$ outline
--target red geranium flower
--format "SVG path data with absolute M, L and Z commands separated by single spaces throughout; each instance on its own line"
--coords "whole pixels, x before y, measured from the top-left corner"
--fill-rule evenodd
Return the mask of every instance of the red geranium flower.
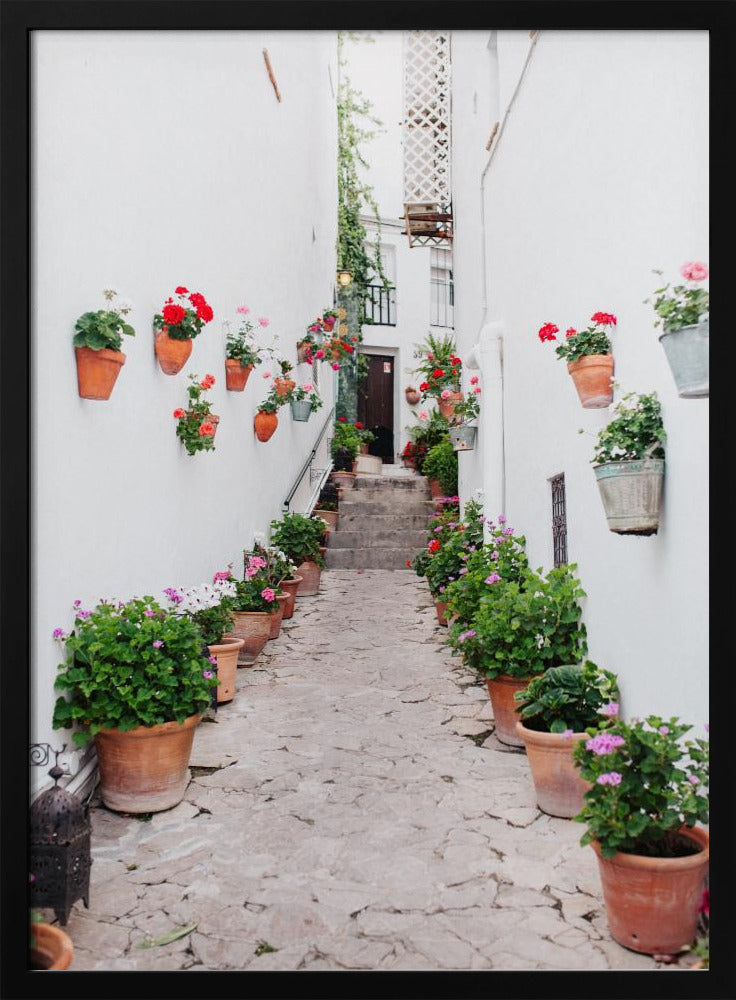
M 362 422 L 356 422 L 354 425 L 356 429 L 363 429 L 363 425 Z
M 440 546 L 440 542 L 436 539 L 432 539 L 428 544 L 428 550 L 433 553 L 439 550 Z
M 178 295 L 184 295 L 188 294 L 188 289 L 183 286 L 179 286 L 175 289 L 175 293 Z
M 411 560 L 407 560 L 405 565 L 406 565 L 407 568 L 411 568 L 412 562 L 411 564 Z
M 555 334 L 559 332 L 559 328 L 554 324 L 548 322 L 543 325 L 538 332 L 538 335 L 541 342 L 549 340 L 557 340 Z
M 337 418 L 339 422 L 346 422 L 347 420 L 348 419 L 344 416 L 342 416 Z
M 199 432 L 200 436 L 213 436 L 215 432 L 215 426 L 210 422 L 206 421 L 201 424 L 199 428 Z
M 618 323 L 615 315 L 603 312 L 596 312 L 591 317 L 591 321 L 600 325 L 615 325 Z
M 206 303 L 197 307 L 196 311 L 197 317 L 206 323 L 210 322 L 213 318 L 214 314 L 212 308 Z
M 437 379 L 442 378 L 445 374 L 443 370 L 438 368 L 434 370 L 432 374 L 433 378 Z
M 568 338 L 577 334 L 578 331 L 576 329 L 571 327 L 566 330 L 566 337 Z
M 212 387 L 215 383 L 215 378 L 212 374 L 207 374 L 204 378 L 199 384 L 202 389 L 207 390 Z
M 167 324 L 173 326 L 180 324 L 186 316 L 186 310 L 181 306 L 177 304 L 168 304 L 163 307 L 162 313 L 164 321 Z
M 186 417 L 186 411 L 181 408 L 177 408 L 173 413 L 174 418 L 178 419 L 182 419 Z
M 429 386 L 430 385 L 426 382 L 422 382 L 419 387 L 420 391 L 424 392 L 424 391 L 428 390 Z

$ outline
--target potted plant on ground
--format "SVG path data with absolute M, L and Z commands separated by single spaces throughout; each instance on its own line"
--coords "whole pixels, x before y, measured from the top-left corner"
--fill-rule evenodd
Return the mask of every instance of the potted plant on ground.
M 154 812 L 170 808 L 182 800 L 189 780 L 188 766 L 194 731 L 210 701 L 217 681 L 207 657 L 199 628 L 186 617 L 172 613 L 148 596 L 123 602 L 101 601 L 93 610 L 84 610 L 77 600 L 74 629 L 68 636 L 59 628 L 53 636 L 66 644 L 67 661 L 60 665 L 56 687 L 70 696 L 57 698 L 53 719 L 54 729 L 80 727 L 72 734 L 75 745 L 82 746 L 94 738 L 99 767 L 102 800 L 109 809 L 133 813 Z
M 455 353 L 454 339 L 451 335 L 437 336 L 430 333 L 424 342 L 415 348 L 414 357 L 420 359 L 415 371 L 424 380 L 418 385 L 423 399 L 436 398 L 440 412 L 444 417 L 451 420 L 453 416 L 455 404 L 464 398 L 460 390 L 462 373 L 462 361 Z
M 346 489 L 353 488 L 355 477 L 353 465 L 360 450 L 361 442 L 361 436 L 355 425 L 348 422 L 346 417 L 342 416 L 337 418 L 333 428 L 333 437 L 331 443 L 331 453 L 333 461 L 332 481 Z
M 236 580 L 230 575 L 227 580 L 235 582 L 235 595 L 232 599 L 233 605 L 233 634 L 244 642 L 238 654 L 238 667 L 251 666 L 268 641 L 271 629 L 271 615 L 279 609 L 276 592 L 270 585 L 267 573 L 267 559 L 258 555 L 245 555 L 244 580 Z
M 73 960 L 74 952 L 72 940 L 66 932 L 56 925 L 45 923 L 41 912 L 33 909 L 30 916 L 29 967 L 31 971 L 64 971 L 69 968 Z
M 254 429 L 257 439 L 262 442 L 268 441 L 274 433 L 278 425 L 277 410 L 285 404 L 286 400 L 284 394 L 278 393 L 274 385 L 272 385 L 265 399 L 258 405 L 257 412 L 254 418 Z M 266 373 L 263 377 L 270 377 L 270 373 Z
M 674 286 L 671 291 L 669 283 L 655 291 L 656 298 L 653 305 L 658 317 L 654 326 L 663 326 L 663 331 L 659 339 L 665 351 L 680 397 L 687 398 L 709 397 L 709 292 L 698 285 L 708 277 L 708 265 L 703 262 L 685 262 L 679 271 L 689 284 Z M 662 275 L 661 271 L 655 269 L 654 274 Z
M 338 487 L 334 482 L 328 481 L 323 487 L 321 491 L 316 505 L 313 512 L 317 516 L 326 522 L 331 528 L 336 529 L 338 524 L 339 514 L 338 508 L 339 504 Z
M 121 351 L 122 335 L 135 336 L 135 330 L 124 319 L 133 306 L 124 300 L 113 307 L 111 303 L 118 293 L 112 289 L 104 289 L 103 296 L 110 305 L 108 308 L 82 314 L 76 321 L 74 341 L 78 380 L 78 391 L 81 398 L 97 400 L 109 399 L 120 371 L 126 360 L 126 355 Z
M 213 311 L 201 293 L 188 291 L 184 286 L 179 286 L 174 290 L 179 302 L 170 297 L 166 300 L 161 313 L 154 315 L 155 352 L 162 370 L 165 374 L 174 375 L 181 370 L 191 354 L 193 339 L 201 333 L 204 326 L 213 319 Z
M 177 408 L 172 415 L 177 421 L 176 434 L 190 456 L 201 450 L 214 450 L 214 439 L 220 417 L 211 412 L 211 402 L 202 395 L 215 384 L 215 377 L 208 373 L 200 382 L 198 374 L 189 375 L 190 384 L 188 388 L 189 404 L 187 409 Z
M 431 447 L 448 438 L 449 421 L 436 409 L 432 409 L 428 412 L 423 410 L 417 414 L 418 424 L 405 428 L 410 438 L 404 453 L 411 459 L 418 474 L 423 476 L 424 463 Z
M 275 592 L 278 608 L 271 612 L 271 625 L 269 635 L 270 640 L 278 638 L 280 631 L 285 609 L 290 597 L 289 589 L 285 589 L 286 581 L 293 580 L 296 572 L 296 566 L 283 551 L 275 547 L 269 547 L 265 545 L 265 539 L 261 541 L 262 536 L 257 535 L 252 553 L 245 553 L 246 566 L 248 559 L 252 556 L 260 556 L 266 563 L 263 572 L 268 587 Z
M 455 405 L 453 418 L 454 422 L 449 429 L 449 438 L 455 451 L 474 450 L 478 427 L 471 426 L 471 422 L 477 419 L 480 411 L 479 396 L 482 391 L 478 383 L 478 376 L 472 376 L 470 380 L 471 386 L 471 393 L 464 399 Z
M 525 746 L 540 809 L 547 814 L 571 819 L 579 813 L 583 805 L 583 797 L 590 785 L 582 779 L 573 759 L 575 743 L 588 739 L 587 729 L 617 716 L 619 695 L 616 675 L 587 660 L 582 664 L 552 667 L 532 679 L 527 687 L 515 694 L 516 709 L 521 718 L 517 723 L 517 732 Z
M 243 391 L 252 369 L 262 363 L 261 350 L 255 340 L 253 333 L 255 326 L 251 321 L 245 318 L 250 312 L 250 308 L 246 305 L 242 305 L 237 308 L 237 313 L 243 318 L 237 331 L 232 332 L 230 321 L 226 319 L 223 324 L 226 332 L 226 350 L 225 354 L 226 382 L 226 388 L 230 391 Z
M 437 444 L 430 449 L 423 463 L 423 473 L 429 480 L 430 491 L 433 498 L 452 495 L 456 495 L 458 491 L 458 456 L 450 440 L 446 439 Z
M 324 522 L 318 517 L 309 517 L 296 513 L 287 513 L 279 520 L 272 520 L 270 526 L 270 544 L 282 551 L 297 566 L 297 573 L 302 579 L 297 590 L 298 596 L 311 596 L 318 593 L 321 573 L 324 563 L 320 549 L 320 545 L 325 526 Z
M 419 576 L 425 576 L 434 601 L 438 622 L 442 626 L 447 626 L 445 592 L 447 587 L 464 573 L 466 561 L 472 551 L 482 544 L 483 532 L 483 522 L 480 505 L 471 500 L 466 505 L 464 517 L 461 519 L 457 510 L 452 508 L 436 514 L 430 519 L 429 540 L 426 549 L 418 554 L 411 564 Z
M 293 420 L 300 422 L 307 422 L 312 413 L 317 411 L 323 404 L 321 397 L 311 383 L 307 382 L 300 386 L 294 385 L 285 396 L 285 401 L 289 402 Z
M 354 426 L 359 435 L 360 441 L 360 454 L 368 454 L 370 445 L 375 439 L 375 434 L 364 426 L 361 421 L 356 421 Z
M 661 407 L 656 392 L 646 394 L 627 393 L 613 408 L 617 416 L 598 435 L 593 467 L 609 528 L 613 532 L 620 534 L 647 535 L 657 534 L 665 468 L 665 433 L 661 413 Z
M 608 331 L 618 323 L 614 314 L 596 311 L 591 317 L 592 325 L 580 331 L 570 326 L 566 332 L 566 340 L 556 347 L 557 357 L 565 359 L 583 408 L 600 408 L 609 406 L 613 399 L 613 386 L 614 360 Z M 537 333 L 541 342 L 557 340 L 558 327 L 552 323 L 545 323 Z
M 682 740 L 691 727 L 674 718 L 666 720 L 654 715 L 627 724 L 620 719 L 606 733 L 589 728 L 590 739 L 575 746 L 575 758 L 584 779 L 592 783 L 577 821 L 588 824 L 580 845 L 591 844 L 597 856 L 609 927 L 614 940 L 632 950 L 649 954 L 675 954 L 691 944 L 695 938 L 704 882 L 709 862 L 709 832 L 695 824 L 708 822 L 708 743 L 703 739 Z
M 228 570 L 216 572 L 211 584 L 203 584 L 197 587 L 179 588 L 168 588 L 164 592 L 174 613 L 187 616 L 199 627 L 218 681 L 216 696 L 217 703 L 229 702 L 234 698 L 238 656 L 244 641 L 229 634 L 233 624 L 233 602 L 236 592 L 236 584 Z

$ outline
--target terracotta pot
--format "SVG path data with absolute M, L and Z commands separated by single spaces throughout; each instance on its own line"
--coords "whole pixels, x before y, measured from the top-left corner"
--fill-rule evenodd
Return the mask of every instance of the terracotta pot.
M 203 715 L 195 714 L 181 723 L 174 721 L 148 727 L 142 726 L 126 732 L 116 729 L 103 729 L 94 736 L 99 768 L 101 797 L 105 805 L 115 811 L 131 813 L 157 812 L 173 807 L 183 799 L 189 780 L 188 766 L 191 753 L 194 731 Z
M 406 402 L 411 406 L 417 405 L 421 399 L 421 395 L 419 391 L 415 390 L 406 389 L 405 394 Z
M 270 413 L 259 410 L 254 417 L 254 428 L 258 440 L 262 442 L 268 441 L 275 431 L 278 425 L 278 417 L 276 413 Z
M 405 468 L 416 469 L 415 459 L 413 458 L 402 457 L 402 463 Z
M 448 419 L 453 419 L 456 404 L 462 401 L 464 397 L 462 392 L 451 392 L 449 397 L 444 400 L 438 397 L 438 406 L 441 414 Z
M 226 389 L 232 391 L 243 391 L 248 380 L 250 374 L 253 369 L 253 365 L 243 366 L 237 360 L 229 359 L 225 359 L 226 377 Z
M 318 516 L 323 520 L 332 528 L 336 529 L 338 524 L 339 513 L 338 511 L 324 510 L 320 508 L 315 508 L 313 513 Z
M 609 928 L 612 936 L 618 943 L 631 950 L 648 954 L 676 954 L 692 943 L 696 935 L 702 892 L 709 862 L 709 834 L 701 827 L 682 827 L 679 832 L 700 847 L 699 853 L 677 858 L 657 858 L 619 852 L 610 859 L 602 858 L 599 844 L 595 841 L 591 843 L 597 857 Z
M 278 610 L 270 613 L 270 625 L 269 640 L 277 639 L 281 630 L 281 626 L 285 604 L 288 599 L 288 593 L 280 592 L 277 596 L 277 600 L 279 604 Z
M 433 477 L 429 477 L 428 482 L 430 490 L 431 498 L 436 499 L 444 495 L 441 489 L 439 480 Z
M 87 347 L 75 347 L 78 381 L 78 391 L 81 398 L 96 400 L 106 400 L 110 398 L 111 393 L 121 369 L 126 360 L 126 356 L 123 352 L 107 349 L 94 350 Z
M 355 472 L 347 471 L 333 471 L 330 477 L 333 482 L 345 489 L 353 489 L 356 474 Z
M 301 581 L 297 589 L 297 596 L 312 596 L 318 594 L 321 575 L 321 568 L 313 560 L 304 560 L 297 568 L 297 573 L 301 577 Z
M 226 635 L 222 639 L 220 643 L 208 645 L 209 653 L 217 659 L 217 675 L 219 683 L 217 690 L 217 704 L 228 702 L 233 699 L 235 691 L 235 682 L 237 670 L 238 654 L 243 645 L 243 640 L 235 637 Z
M 524 747 L 524 742 L 518 734 L 516 727 L 518 716 L 514 699 L 514 693 L 525 688 L 532 678 L 516 678 L 502 674 L 493 679 L 487 679 L 488 690 L 493 709 L 495 726 L 495 736 L 503 743 L 511 746 Z
M 313 344 L 307 341 L 297 342 L 297 362 L 302 363 L 306 362 L 307 358 L 317 347 Z
M 293 616 L 299 584 L 300 584 L 303 578 L 299 575 L 295 575 L 292 579 L 282 581 L 280 585 L 281 591 L 286 593 L 287 599 L 284 604 L 283 616 L 283 620 L 288 620 Z
M 244 640 L 244 646 L 239 650 L 238 661 L 239 667 L 252 665 L 258 655 L 264 648 L 269 638 L 271 626 L 271 616 L 269 612 L 243 612 L 235 611 L 232 632 L 236 637 Z
M 609 406 L 613 399 L 613 391 L 611 383 L 614 371 L 614 359 L 612 353 L 602 355 L 589 355 L 567 365 L 568 371 L 572 377 L 583 408 L 601 408 Z
M 63 971 L 69 968 L 74 954 L 72 941 L 68 934 L 59 927 L 43 923 L 30 923 L 29 928 L 31 942 L 29 960 L 30 969 L 36 971 Z
M 276 377 L 274 380 L 274 387 L 278 396 L 286 396 L 296 386 L 296 382 L 291 379 L 280 377 Z
M 162 370 L 166 375 L 176 375 L 184 366 L 192 351 L 192 339 L 180 340 L 173 339 L 168 336 L 167 327 L 163 327 L 161 331 L 155 332 L 155 352 Z
M 435 599 L 435 608 L 438 622 L 440 626 L 448 626 L 448 622 L 446 617 L 447 603 Z
M 519 720 L 516 725 L 516 732 L 525 745 L 539 808 L 547 814 L 563 818 L 571 818 L 578 814 L 584 805 L 584 793 L 591 788 L 591 784 L 583 779 L 573 760 L 573 750 L 576 743 L 589 738 L 587 733 L 574 733 L 566 739 L 560 734 L 529 729 Z
M 367 455 L 369 454 L 369 444 L 365 443 L 360 445 L 360 454 Z

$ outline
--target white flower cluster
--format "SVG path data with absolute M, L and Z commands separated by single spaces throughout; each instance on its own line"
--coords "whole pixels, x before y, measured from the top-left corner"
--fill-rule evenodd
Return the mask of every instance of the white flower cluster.
M 189 615 L 218 606 L 225 597 L 234 597 L 236 593 L 236 582 L 219 580 L 211 584 L 203 584 L 197 587 L 183 588 L 179 590 L 182 600 L 175 605 L 178 613 Z

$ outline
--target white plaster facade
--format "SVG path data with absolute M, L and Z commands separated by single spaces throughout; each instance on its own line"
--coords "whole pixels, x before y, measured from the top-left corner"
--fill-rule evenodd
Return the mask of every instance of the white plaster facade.
M 70 735 L 52 731 L 53 683 L 61 651 L 50 637 L 54 627 L 71 628 L 73 599 L 88 607 L 104 596 L 158 595 L 165 586 L 201 583 L 230 561 L 241 571 L 243 549 L 281 513 L 283 501 L 332 405 L 334 379 L 322 369 L 324 407 L 307 423 L 292 422 L 288 407 L 281 410 L 276 435 L 265 445 L 254 439 L 253 417 L 265 391 L 261 367 L 252 374 L 243 394 L 225 391 L 223 319 L 245 302 L 255 317 L 267 316 L 288 357 L 295 361 L 295 342 L 310 320 L 333 301 L 337 207 L 336 134 L 337 49 L 335 32 L 228 32 L 68 31 L 33 33 L 33 306 L 33 739 L 59 746 Z M 128 358 L 108 403 L 79 399 L 71 335 L 80 313 L 103 307 L 101 291 L 112 284 L 135 303 L 129 318 L 137 333 L 122 345 Z M 216 316 L 194 342 L 192 356 L 178 377 L 163 375 L 153 353 L 152 318 L 179 283 L 205 294 Z M 186 404 L 187 374 L 209 372 L 218 380 L 209 396 L 220 419 L 215 451 L 188 456 L 175 435 L 174 408 Z M 278 103 L 263 61 L 267 47 L 282 99 Z

